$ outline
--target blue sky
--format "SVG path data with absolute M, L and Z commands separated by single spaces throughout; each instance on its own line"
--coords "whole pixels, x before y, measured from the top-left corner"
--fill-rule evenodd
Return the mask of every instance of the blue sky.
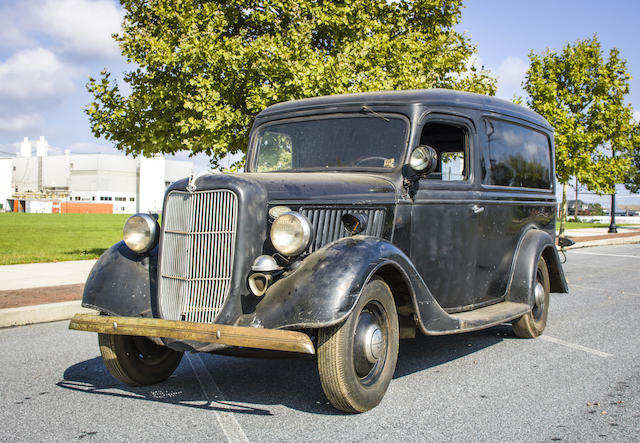
M 33 140 L 44 134 L 50 144 L 52 153 L 60 153 L 67 148 L 76 153 L 115 152 L 108 142 L 93 138 L 83 109 L 91 99 L 85 88 L 88 76 L 97 74 L 106 66 L 115 74 L 127 68 L 110 34 L 118 32 L 123 14 L 118 3 L 112 0 L 0 0 L 0 156 L 15 154 L 19 142 L 26 136 Z M 559 49 L 565 44 L 597 34 L 605 50 L 616 46 L 627 61 L 628 70 L 633 77 L 629 101 L 634 105 L 640 120 L 640 50 L 637 44 L 637 20 L 640 15 L 640 2 L 628 0 L 611 0 L 607 2 L 588 0 L 542 0 L 530 1 L 500 0 L 467 0 L 458 29 L 467 33 L 478 48 L 478 61 L 499 78 L 498 96 L 508 99 L 521 92 L 520 86 L 527 68 L 529 51 L 542 52 L 548 47 Z M 200 155 L 195 160 L 196 169 L 207 167 L 207 159 Z

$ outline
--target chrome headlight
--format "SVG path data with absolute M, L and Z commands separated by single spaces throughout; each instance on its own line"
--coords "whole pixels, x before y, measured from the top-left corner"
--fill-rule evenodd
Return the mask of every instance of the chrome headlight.
M 150 250 L 157 244 L 159 228 L 155 219 L 150 214 L 135 214 L 126 220 L 123 230 L 123 239 L 128 248 L 137 253 L 144 253 Z
M 312 239 L 312 230 L 311 225 L 307 218 L 298 212 L 287 212 L 277 217 L 273 223 L 271 229 L 270 237 L 273 245 L 277 251 L 286 256 L 295 256 L 303 252 L 309 245 Z

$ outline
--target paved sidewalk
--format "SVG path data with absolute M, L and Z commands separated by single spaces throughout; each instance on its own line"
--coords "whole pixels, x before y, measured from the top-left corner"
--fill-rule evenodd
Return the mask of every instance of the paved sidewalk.
M 599 228 L 567 229 L 564 234 L 567 237 L 576 242 L 576 244 L 566 249 L 571 249 L 598 246 L 621 244 L 640 243 L 640 226 L 617 226 L 618 233 L 614 234 L 610 234 L 607 227 Z
M 84 284 L 91 269 L 97 260 L 83 260 L 79 261 L 70 261 L 51 263 L 42 263 L 11 265 L 0 266 L 0 291 L 29 288 L 58 286 L 63 285 L 80 284 Z
M 81 307 L 81 299 L 85 281 L 96 260 L 42 263 L 0 266 L 0 328 L 69 319 L 76 313 L 87 312 L 92 312 Z

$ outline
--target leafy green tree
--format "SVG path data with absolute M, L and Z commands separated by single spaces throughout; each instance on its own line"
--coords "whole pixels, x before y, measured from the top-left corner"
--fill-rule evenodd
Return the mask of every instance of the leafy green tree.
M 601 204 L 599 203 L 594 203 L 590 205 L 590 209 L 589 210 L 591 214 L 592 215 L 596 216 L 600 216 L 605 214 Z
M 206 153 L 214 166 L 227 154 L 245 151 L 254 115 L 267 106 L 282 101 L 329 94 L 378 90 L 443 87 L 489 94 L 495 93 L 495 81 L 488 72 L 469 65 L 476 48 L 467 37 L 454 29 L 460 19 L 462 0 L 353 0 L 348 2 L 335 0 L 316 1 L 312 0 L 121 0 L 125 13 L 122 33 L 115 35 L 122 53 L 134 68 L 123 75 L 124 87 L 111 79 L 109 70 L 104 70 L 98 79 L 91 78 L 87 86 L 94 99 L 86 110 L 94 134 L 112 141 L 118 149 L 134 154 L 173 153 L 180 150 Z
M 624 103 L 624 98 L 629 92 L 630 77 L 626 69 L 626 62 L 615 48 L 610 51 L 608 60 L 604 59 L 600 43 L 595 37 L 566 45 L 560 53 L 548 48 L 543 54 L 529 53 L 531 63 L 523 86 L 529 96 L 528 105 L 544 117 L 555 127 L 556 165 L 556 177 L 563 187 L 560 234 L 562 235 L 567 212 L 567 186 L 570 176 L 575 177 L 590 190 L 600 194 L 615 192 L 615 184 L 624 182 L 630 167 L 629 153 L 634 150 L 634 136 L 631 106 Z
M 635 131 L 636 149 L 630 154 L 631 168 L 625 180 L 625 187 L 630 191 L 634 193 L 640 192 L 640 122 L 636 122 Z

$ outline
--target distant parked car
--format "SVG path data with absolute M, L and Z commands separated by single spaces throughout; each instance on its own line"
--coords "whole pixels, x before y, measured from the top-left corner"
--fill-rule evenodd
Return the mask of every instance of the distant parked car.
M 70 328 L 97 332 L 104 363 L 114 377 L 132 386 L 162 382 L 176 369 L 184 351 L 235 354 L 251 349 L 285 351 L 291 355 L 316 354 L 321 385 L 331 404 L 342 411 L 361 412 L 379 405 L 394 374 L 400 339 L 414 337 L 417 331 L 431 336 L 473 331 L 511 321 L 517 337 L 540 336 L 547 322 L 550 292 L 567 292 L 567 285 L 554 243 L 556 212 L 553 130 L 542 117 L 523 107 L 491 97 L 445 90 L 423 90 L 330 96 L 283 103 L 269 107 L 257 116 L 250 135 L 245 174 L 204 173 L 176 182 L 166 190 L 161 227 L 150 214 L 135 214 L 125 223 L 124 240 L 111 247 L 96 263 L 84 287 L 83 306 L 98 310 L 102 315 L 77 315 Z

